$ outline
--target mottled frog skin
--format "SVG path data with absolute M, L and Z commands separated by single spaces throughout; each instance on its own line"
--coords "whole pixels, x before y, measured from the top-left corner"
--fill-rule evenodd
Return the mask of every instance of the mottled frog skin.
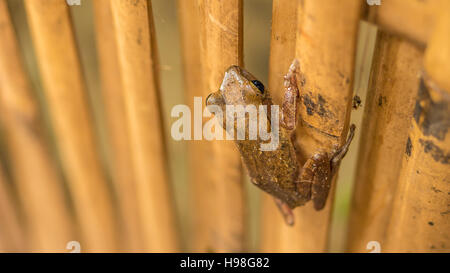
M 207 106 L 215 105 L 220 107 L 225 114 L 227 105 L 241 106 L 255 105 L 258 110 L 260 105 L 265 105 L 268 109 L 263 116 L 265 120 L 267 128 L 274 122 L 275 118 L 279 120 L 279 141 L 276 149 L 267 151 L 261 150 L 261 144 L 267 144 L 271 140 L 262 140 L 259 136 L 254 140 L 249 140 L 249 115 L 241 116 L 245 121 L 245 140 L 234 140 L 253 184 L 275 197 L 275 201 L 288 224 L 293 225 L 294 219 L 291 209 L 303 205 L 312 199 L 316 210 L 322 209 L 325 205 L 333 176 L 341 160 L 347 151 L 354 134 L 355 126 L 351 125 L 349 139 L 341 148 L 337 147 L 329 152 L 319 152 L 315 154 L 301 167 L 297 157 L 294 135 L 297 119 L 298 105 L 300 97 L 297 85 L 297 77 L 302 77 L 298 67 L 298 63 L 295 59 L 285 78 L 285 94 L 280 113 L 272 118 L 272 102 L 269 91 L 251 74 L 243 68 L 236 66 L 232 66 L 227 69 L 219 91 L 210 94 L 205 101 Z M 237 132 L 239 121 L 236 117 L 233 130 Z M 226 129 L 227 114 L 220 124 Z

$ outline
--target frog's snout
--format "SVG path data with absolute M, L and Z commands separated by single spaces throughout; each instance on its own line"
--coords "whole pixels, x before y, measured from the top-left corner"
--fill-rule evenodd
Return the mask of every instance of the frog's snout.
M 216 105 L 220 106 L 224 104 L 224 101 L 222 95 L 221 96 L 220 92 L 214 92 L 210 94 L 209 94 L 206 99 L 205 102 L 206 106 L 212 105 Z

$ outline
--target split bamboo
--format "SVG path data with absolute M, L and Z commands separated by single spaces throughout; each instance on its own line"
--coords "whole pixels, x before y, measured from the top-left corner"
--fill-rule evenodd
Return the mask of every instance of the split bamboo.
M 111 155 L 113 178 L 117 193 L 121 216 L 121 223 L 123 231 L 123 239 L 126 250 L 137 252 L 144 250 L 141 240 L 142 234 L 142 227 L 140 222 L 138 204 L 137 199 L 136 182 L 134 177 L 130 149 L 130 139 L 126 126 L 126 116 L 123 90 L 117 51 L 117 41 L 111 9 L 111 0 L 99 0 L 93 1 L 94 7 L 97 48 L 99 59 L 103 101 L 104 101 L 105 107 L 110 148 L 112 152 Z
M 158 63 L 155 32 L 154 31 L 151 1 L 134 1 L 119 0 L 110 2 L 114 23 L 114 29 L 116 38 L 123 96 L 125 105 L 126 125 L 129 132 L 131 156 L 133 169 L 133 175 L 136 182 L 137 198 L 139 206 L 139 215 L 142 222 L 143 234 L 143 241 L 145 250 L 155 252 L 171 252 L 179 250 L 179 246 L 174 208 L 169 182 L 166 150 L 164 141 L 158 78 Z
M 48 102 L 51 120 L 63 168 L 66 176 L 82 234 L 81 247 L 83 251 L 107 252 L 117 250 L 117 223 L 110 189 L 105 178 L 97 150 L 95 137 L 92 127 L 92 118 L 88 104 L 88 100 L 68 7 L 65 1 L 51 0 L 26 0 L 25 4 L 45 92 L 45 96 Z
M 450 158 L 450 135 L 448 131 L 450 124 L 450 80 L 448 76 L 450 69 L 450 2 L 445 2 L 436 18 L 436 24 L 428 43 L 424 58 L 424 73 L 420 82 L 418 96 L 414 110 L 411 129 L 410 129 L 403 159 L 397 192 L 394 201 L 392 214 L 387 232 L 386 245 L 381 249 L 387 252 L 448 252 L 450 248 L 450 174 L 449 170 Z
M 27 225 L 28 238 L 31 240 L 30 245 L 31 251 L 42 252 L 60 252 L 65 251 L 65 246 L 68 241 L 77 239 L 74 232 L 74 220 L 70 211 L 68 197 L 65 193 L 63 183 L 57 169 L 55 160 L 51 157 L 49 147 L 46 140 L 38 108 L 37 101 L 33 99 L 29 81 L 25 72 L 14 29 L 9 16 L 6 1 L 0 0 L 0 61 L 0 104 L 1 114 L 0 118 L 4 126 L 5 140 L 13 176 L 17 188 L 20 201 L 23 207 Z
M 203 142 L 204 146 L 201 151 L 201 164 L 208 164 L 202 169 L 202 178 L 198 182 L 203 189 L 197 193 L 205 193 L 194 198 L 205 198 L 204 212 L 198 216 L 204 219 L 197 218 L 198 224 L 205 225 L 206 230 L 200 246 L 196 251 L 227 252 L 242 252 L 245 247 L 245 196 L 240 155 L 232 141 L 217 141 Z M 243 65 L 243 27 L 242 0 L 219 1 L 209 0 L 198 0 L 199 8 L 201 46 L 200 55 L 203 85 L 201 87 L 201 94 L 204 98 L 213 91 L 218 90 L 223 78 L 225 70 L 232 65 Z
M 371 241 L 377 241 L 383 246 L 385 238 L 387 226 L 390 216 L 402 159 L 405 149 L 412 114 L 415 102 L 422 63 L 423 51 L 403 38 L 382 32 L 380 32 L 377 39 L 376 48 L 373 60 L 368 94 L 366 100 L 365 110 L 361 129 L 362 133 L 358 159 L 358 164 L 348 234 L 348 250 L 352 252 L 366 252 L 366 245 Z

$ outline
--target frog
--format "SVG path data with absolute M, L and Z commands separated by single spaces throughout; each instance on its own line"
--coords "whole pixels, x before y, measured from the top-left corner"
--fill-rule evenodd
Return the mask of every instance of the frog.
M 303 73 L 301 73 L 298 60 L 294 59 L 284 78 L 284 96 L 278 116 L 279 121 L 278 132 L 278 146 L 272 150 L 260 150 L 261 144 L 266 141 L 259 138 L 252 140 L 247 138 L 234 140 L 241 157 L 244 166 L 250 178 L 251 183 L 272 196 L 287 225 L 291 226 L 295 223 L 293 209 L 312 201 L 314 209 L 318 211 L 324 208 L 331 186 L 333 178 L 353 139 L 356 126 L 352 124 L 349 128 L 349 134 L 347 140 L 342 146 L 336 145 L 329 151 L 320 150 L 315 153 L 301 165 L 298 154 L 299 149 L 296 139 L 296 129 L 299 118 L 299 105 L 301 98 L 298 84 L 303 80 Z M 225 112 L 227 106 L 250 105 L 261 106 L 268 111 L 260 115 L 259 120 L 265 122 L 271 129 L 271 110 L 274 105 L 269 91 L 262 82 L 245 69 L 236 65 L 231 65 L 226 71 L 218 91 L 210 93 L 206 99 L 206 107 L 218 107 Z M 227 131 L 226 118 L 218 122 Z M 243 117 L 246 121 L 244 130 L 248 130 L 249 115 Z M 237 131 L 238 121 L 236 120 L 232 129 Z

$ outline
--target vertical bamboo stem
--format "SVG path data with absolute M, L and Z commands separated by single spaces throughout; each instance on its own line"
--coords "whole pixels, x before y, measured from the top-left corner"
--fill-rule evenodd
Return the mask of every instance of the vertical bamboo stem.
M 0 65 L 0 103 L 2 111 L 1 116 L 5 131 L 7 147 L 10 155 L 12 170 L 21 200 L 23 205 L 31 241 L 31 250 L 42 252 L 64 252 L 67 241 L 74 240 L 74 223 L 67 205 L 68 199 L 64 191 L 62 182 L 56 170 L 55 163 L 50 155 L 47 143 L 41 130 L 42 124 L 39 116 L 37 103 L 31 96 L 30 84 L 23 68 L 22 61 L 13 27 L 7 9 L 6 1 L 0 0 Z
M 122 89 L 125 105 L 125 110 L 127 118 L 127 124 L 130 135 L 130 144 L 133 166 L 133 174 L 136 180 L 136 188 L 138 193 L 139 213 L 143 227 L 143 240 L 146 250 L 170 252 L 178 250 L 178 242 L 172 198 L 170 193 L 163 133 L 159 96 L 157 54 L 150 1 L 138 1 L 119 0 L 110 2 L 114 19 L 118 51 L 120 71 L 122 79 Z
M 448 131 L 450 124 L 450 81 L 448 77 L 450 70 L 450 2 L 445 2 L 442 8 L 426 50 L 424 60 L 425 73 L 420 83 L 418 96 L 406 147 L 407 153 L 403 156 L 402 169 L 399 178 L 398 187 L 393 206 L 393 210 L 388 229 L 386 243 L 383 249 L 388 252 L 448 252 L 450 248 L 450 174 L 449 170 L 450 158 L 450 135 Z
M 181 36 L 183 67 L 184 83 L 186 102 L 190 109 L 194 109 L 194 97 L 202 97 L 202 88 L 200 88 L 202 80 L 202 75 L 200 51 L 200 28 L 199 7 L 197 1 L 193 1 L 177 0 L 179 25 Z M 189 226 L 189 234 L 193 234 L 188 243 L 190 250 L 195 251 L 206 250 L 208 245 L 207 224 L 208 214 L 206 200 L 207 199 L 203 197 L 208 195 L 206 188 L 203 174 L 205 169 L 199 162 L 206 160 L 201 156 L 205 155 L 204 149 L 207 144 L 205 141 L 190 141 L 188 144 L 188 162 L 190 193 L 189 204 L 192 212 L 190 216 L 192 220 Z
M 20 220 L 20 211 L 17 205 L 19 203 L 15 199 L 11 188 L 4 174 L 3 166 L 0 164 L 0 252 L 13 252 L 17 251 L 22 252 L 28 251 L 29 246 L 26 242 L 26 235 L 24 231 L 23 226 Z M 0 6 L 2 5 L 0 1 Z
M 86 92 L 68 8 L 65 1 L 53 0 L 27 0 L 25 3 L 40 70 L 44 85 L 50 113 L 64 170 L 66 174 L 70 190 L 72 194 L 77 216 L 80 222 L 83 240 L 81 242 L 83 250 L 92 251 L 115 251 L 117 246 L 117 236 L 115 216 L 111 196 L 101 166 L 92 126 L 91 114 L 89 110 Z
M 401 38 L 381 32 L 378 37 L 372 68 L 368 94 L 366 102 L 362 131 L 355 186 L 348 235 L 348 250 L 354 252 L 365 252 L 367 243 L 371 241 L 377 241 L 383 246 L 390 215 L 402 159 L 404 153 L 417 91 L 418 77 L 422 64 L 422 50 Z
M 127 130 L 124 130 L 124 126 L 127 122 L 125 109 L 124 96 L 117 52 L 117 42 L 113 19 L 111 11 L 111 0 L 96 0 L 94 5 L 97 45 L 100 67 L 103 100 L 105 104 L 110 143 L 112 154 L 113 175 L 116 186 L 122 218 L 122 223 L 124 231 L 124 239 L 127 249 L 131 251 L 142 251 L 142 232 L 140 224 L 138 205 L 136 198 L 137 195 L 130 150 L 130 139 Z
M 206 219 L 197 219 L 200 224 L 207 226 L 205 242 L 198 251 L 231 252 L 244 251 L 245 218 L 244 189 L 240 157 L 233 142 L 214 141 L 203 144 L 202 159 L 199 163 L 203 167 L 201 183 L 204 190 L 198 192 L 207 194 L 195 198 L 207 199 L 202 216 Z M 202 75 L 203 79 L 202 94 L 205 98 L 210 92 L 218 89 L 224 75 L 225 70 L 231 65 L 242 65 L 243 33 L 242 0 L 223 1 L 199 0 L 201 32 L 201 44 L 200 59 L 202 63 Z
M 283 0 L 274 0 L 272 10 L 272 28 L 270 49 L 269 72 L 269 89 L 271 93 L 274 104 L 281 105 L 284 92 L 283 78 L 286 73 L 295 56 L 296 29 L 297 27 L 297 1 Z M 280 228 L 284 223 L 280 213 L 273 200 L 273 197 L 263 192 L 261 215 L 261 219 L 262 223 L 261 228 L 261 251 L 265 252 L 282 251 L 280 248 Z
M 331 150 L 335 144 L 342 144 L 346 139 L 352 96 L 353 76 L 357 35 L 362 3 L 355 0 L 338 1 L 312 0 L 298 1 L 298 24 L 296 38 L 296 57 L 299 61 L 304 80 L 297 83 L 300 87 L 302 100 L 300 107 L 300 118 L 297 131 L 297 136 L 303 162 L 319 150 Z M 281 226 L 280 233 L 280 251 L 321 252 L 326 250 L 334 190 L 334 186 L 331 191 L 325 208 L 320 211 L 315 211 L 311 203 L 295 210 L 296 223 L 294 227 Z

